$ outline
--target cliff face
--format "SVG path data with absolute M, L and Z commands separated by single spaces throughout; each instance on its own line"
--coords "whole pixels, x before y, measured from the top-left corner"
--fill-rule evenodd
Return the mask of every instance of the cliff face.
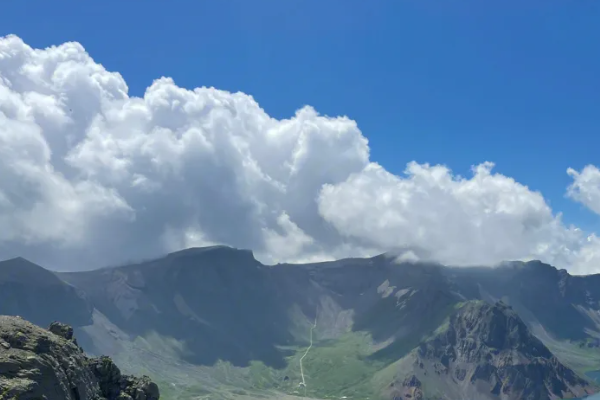
M 510 307 L 500 302 L 493 305 L 482 302 L 469 302 L 449 318 L 447 325 L 437 331 L 434 336 L 421 344 L 414 354 L 414 364 L 415 374 L 412 378 L 413 385 L 405 380 L 401 386 L 420 390 L 422 380 L 437 388 L 452 387 L 457 391 L 454 398 L 458 395 L 468 398 L 515 400 L 556 399 L 578 397 L 592 393 L 592 389 L 588 383 L 558 361 L 556 357 L 535 337 L 530 333 L 526 325 Z
M 73 337 L 72 327 L 58 323 L 52 323 L 48 331 L 26 321 L 19 317 L 0 316 L 0 399 L 41 400 L 159 400 L 159 388 L 146 377 L 138 378 L 122 375 L 117 367 L 108 357 L 90 358 L 85 355 Z

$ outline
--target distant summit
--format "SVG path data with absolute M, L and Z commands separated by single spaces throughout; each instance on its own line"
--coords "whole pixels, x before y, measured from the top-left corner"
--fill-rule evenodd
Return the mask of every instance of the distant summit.
M 90 323 L 92 314 L 92 307 L 87 301 L 83 293 L 78 289 L 68 284 L 54 273 L 43 268 L 23 258 L 16 258 L 0 262 L 0 315 L 21 315 L 36 324 L 47 327 L 53 320 L 61 320 L 74 325 L 84 325 Z
M 194 247 L 170 253 L 165 258 L 193 257 L 195 256 L 204 257 L 236 257 L 240 259 L 251 259 L 257 262 L 252 251 L 245 249 L 239 249 L 222 245 L 215 245 L 217 246 L 199 247 Z
M 0 261 L 0 283 L 9 283 L 7 282 L 21 283 L 28 282 L 26 284 L 46 286 L 61 283 L 60 279 L 58 278 L 51 272 L 38 265 L 31 262 L 21 257 Z

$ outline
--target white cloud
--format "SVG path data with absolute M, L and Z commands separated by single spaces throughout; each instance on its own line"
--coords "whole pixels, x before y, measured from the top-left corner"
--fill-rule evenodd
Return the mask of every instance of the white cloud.
M 595 213 L 600 215 L 600 169 L 592 165 L 587 165 L 580 173 L 571 168 L 567 170 L 568 174 L 573 177 L 574 181 L 568 188 L 567 193 L 568 196 L 584 205 Z
M 301 230 L 290 218 L 284 211 L 277 219 L 277 224 L 282 232 L 281 234 L 273 229 L 267 228 L 263 228 L 263 232 L 266 251 L 271 254 L 276 254 L 286 261 L 297 261 L 293 259 L 303 253 L 304 248 L 314 243 L 314 239 Z
M 14 36 L 0 38 L 0 258 L 21 255 L 54 267 L 87 268 L 153 256 L 191 245 L 225 244 L 252 249 L 265 262 L 303 261 L 365 255 L 393 249 L 408 249 L 406 254 L 459 264 L 494 263 L 504 259 L 535 257 L 581 273 L 598 270 L 600 241 L 562 223 L 559 215 L 554 214 L 541 195 L 507 177 L 491 173 L 492 163 L 475 166 L 473 178 L 457 178 L 445 167 L 409 163 L 406 176 L 394 176 L 369 160 L 369 145 L 354 121 L 345 117 L 333 118 L 321 116 L 311 107 L 303 107 L 290 119 L 276 120 L 261 109 L 251 96 L 208 88 L 183 89 L 166 77 L 154 81 L 142 98 L 130 97 L 124 79 L 95 62 L 77 42 L 41 50 L 31 48 Z M 578 186 L 573 197 L 589 206 L 587 192 Z
M 600 247 L 593 236 L 589 238 L 576 228 L 563 225 L 559 215 L 554 215 L 540 193 L 535 192 L 505 176 L 492 173 L 493 163 L 486 162 L 473 168 L 473 175 L 470 179 L 454 176 L 447 167 L 409 163 L 404 177 L 393 175 L 373 162 L 361 172 L 353 175 L 343 183 L 324 186 L 319 202 L 321 215 L 333 224 L 341 234 L 384 248 L 415 248 L 425 252 L 419 259 L 428 258 L 458 265 L 495 264 L 501 260 L 528 259 L 534 258 L 573 268 L 593 268 L 600 265 L 598 254 Z

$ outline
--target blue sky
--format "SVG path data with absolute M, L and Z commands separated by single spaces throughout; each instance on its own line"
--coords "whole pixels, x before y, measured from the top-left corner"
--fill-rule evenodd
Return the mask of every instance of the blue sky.
M 469 166 L 488 160 L 496 163 L 496 170 L 542 192 L 556 211 L 565 211 L 565 221 L 598 231 L 598 218 L 563 195 L 570 180 L 565 171 L 569 166 L 579 170 L 588 163 L 600 164 L 600 72 L 600 27 L 600 3 L 596 1 L 431 1 L 243 1 L 245 0 L 180 2 L 142 1 L 20 1 L 4 2 L 0 20 L 0 35 L 15 33 L 32 47 L 43 47 L 68 41 L 79 41 L 96 61 L 124 76 L 132 95 L 140 95 L 155 78 L 169 75 L 182 87 L 208 86 L 250 93 L 272 117 L 289 117 L 305 103 L 328 115 L 346 115 L 355 120 L 370 142 L 372 158 L 392 172 L 400 173 L 409 161 L 447 164 L 455 173 L 469 175 Z

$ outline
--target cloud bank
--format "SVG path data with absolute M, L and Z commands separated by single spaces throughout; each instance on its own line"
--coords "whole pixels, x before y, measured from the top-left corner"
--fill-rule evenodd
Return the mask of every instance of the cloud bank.
M 33 49 L 16 36 L 0 37 L 0 259 L 21 255 L 56 269 L 85 269 L 151 257 L 186 247 L 219 244 L 253 249 L 258 258 L 267 263 L 332 259 L 347 256 L 364 256 L 395 249 L 414 249 L 422 257 L 458 265 L 493 264 L 506 259 L 537 258 L 577 273 L 600 272 L 600 239 L 561 222 L 560 214 L 552 211 L 542 195 L 494 171 L 490 161 L 473 167 L 472 177 L 457 177 L 446 166 L 409 163 L 403 176 L 393 175 L 370 159 L 368 141 L 352 119 L 324 117 L 311 107 L 300 108 L 291 119 L 279 120 L 270 117 L 251 96 L 209 88 L 183 89 L 168 78 L 156 79 L 141 98 L 129 96 L 125 79 L 94 61 L 77 42 L 44 49 Z M 592 165 L 580 171 L 567 170 L 574 179 L 566 194 L 600 215 L 600 170 Z

